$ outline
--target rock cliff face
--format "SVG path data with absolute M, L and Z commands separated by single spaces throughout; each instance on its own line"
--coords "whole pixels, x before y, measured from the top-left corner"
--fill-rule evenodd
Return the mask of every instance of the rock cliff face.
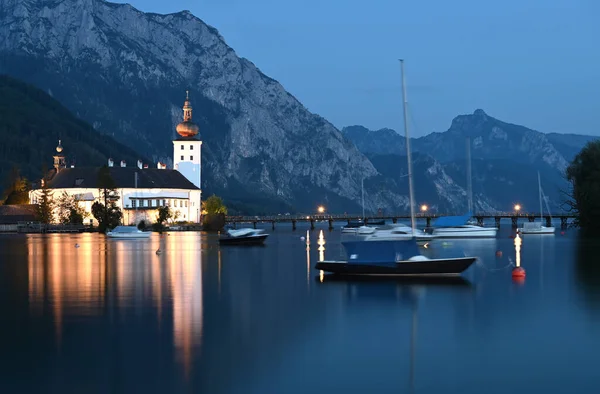
M 378 173 L 370 161 L 342 136 L 340 132 L 322 117 L 311 113 L 276 81 L 266 76 L 248 60 L 238 57 L 216 30 L 186 11 L 168 15 L 143 13 L 128 5 L 114 4 L 100 0 L 0 0 L 0 71 L 31 83 L 45 90 L 102 133 L 108 134 L 157 161 L 170 162 L 175 125 L 182 120 L 181 106 L 188 89 L 194 108 L 194 120 L 200 127 L 200 136 L 203 141 L 203 188 L 206 193 L 219 193 L 231 201 L 257 206 L 269 205 L 279 212 L 283 209 L 314 210 L 317 203 L 329 202 L 334 211 L 356 210 L 360 202 L 360 179 L 377 177 Z M 391 207 L 403 201 L 402 191 L 393 188 L 385 193 L 371 193 L 369 205 Z

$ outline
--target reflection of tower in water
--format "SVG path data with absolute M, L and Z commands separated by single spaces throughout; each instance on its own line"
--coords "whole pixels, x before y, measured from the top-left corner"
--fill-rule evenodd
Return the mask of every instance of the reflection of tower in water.
M 173 318 L 174 344 L 176 351 L 176 356 L 183 364 L 186 377 L 189 375 L 194 347 L 199 347 L 201 343 L 203 320 L 202 256 L 198 236 L 194 233 L 183 233 L 169 238 L 166 254 L 166 262 L 169 267 L 173 307 Z

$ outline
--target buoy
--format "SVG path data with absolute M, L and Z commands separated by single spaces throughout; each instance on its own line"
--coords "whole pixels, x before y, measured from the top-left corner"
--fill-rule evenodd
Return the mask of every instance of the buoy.
M 564 230 L 563 232 L 562 230 L 560 234 L 564 236 L 565 234 Z
M 76 243 L 75 246 L 75 248 L 79 248 L 79 244 Z
M 502 257 L 502 251 L 498 250 L 497 252 L 496 250 L 496 257 Z
M 512 277 L 515 278 L 525 278 L 526 274 L 525 270 L 521 267 L 515 267 L 512 271 Z
M 305 237 L 303 236 L 299 238 L 301 239 L 300 240 L 303 242 L 305 241 Z

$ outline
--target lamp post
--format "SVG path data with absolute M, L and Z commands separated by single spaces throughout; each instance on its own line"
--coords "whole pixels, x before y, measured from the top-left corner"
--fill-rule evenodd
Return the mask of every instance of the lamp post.
M 421 205 L 420 210 L 421 208 L 421 212 L 425 213 L 428 209 L 428 206 L 426 204 L 422 204 L 424 205 Z
M 325 207 L 323 205 L 319 205 L 317 209 L 318 213 L 323 214 L 325 211 Z
M 521 209 L 521 205 L 519 204 L 515 204 L 514 207 L 515 212 L 518 213 L 519 213 L 519 212 Z

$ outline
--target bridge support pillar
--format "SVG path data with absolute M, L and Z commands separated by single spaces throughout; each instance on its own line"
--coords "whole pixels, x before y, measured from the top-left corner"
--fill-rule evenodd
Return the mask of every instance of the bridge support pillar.
M 350 219 L 348 219 L 347 222 L 348 225 L 350 225 Z
M 512 223 L 512 228 L 517 228 L 518 226 L 518 218 L 517 216 L 513 216 L 511 219 Z
M 426 226 L 427 228 L 431 227 L 431 219 L 433 219 L 429 216 L 427 217 L 426 218 Z
M 275 221 L 272 221 L 272 230 L 275 230 Z
M 500 224 L 501 218 L 499 217 L 495 217 L 495 224 L 496 228 L 500 229 L 498 228 L 500 228 Z
M 331 232 L 334 228 L 333 223 L 333 219 L 329 219 L 329 229 Z
M 546 227 L 551 227 L 552 225 L 552 221 L 550 216 L 547 216 L 545 217 L 546 221 Z M 562 226 L 562 223 L 561 224 Z
M 310 219 L 310 226 L 311 230 L 314 230 L 315 228 L 315 221 L 314 219 Z
M 295 230 L 296 230 L 297 225 L 297 221 L 296 220 L 292 220 L 292 229 Z
M 234 221 L 233 224 L 233 228 L 236 229 L 237 229 L 237 222 Z
M 484 218 L 480 216 L 478 216 L 477 218 L 476 216 L 477 223 L 479 226 L 483 226 L 484 224 Z
M 565 217 L 561 217 L 561 229 L 566 229 L 567 227 L 567 218 Z
M 528 216 L 528 220 L 529 222 L 533 222 L 535 221 L 535 217 L 533 216 Z
M 395 217 L 393 218 L 392 219 L 392 223 L 395 224 L 397 223 L 397 218 Z
M 257 227 L 257 223 L 258 222 L 254 221 L 253 224 L 254 229 L 258 228 Z

